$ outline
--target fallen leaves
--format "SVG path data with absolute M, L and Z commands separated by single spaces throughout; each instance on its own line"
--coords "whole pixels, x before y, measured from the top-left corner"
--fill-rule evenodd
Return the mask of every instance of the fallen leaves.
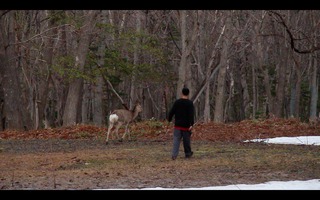
M 235 142 L 257 138 L 265 138 L 287 136 L 320 135 L 319 125 L 305 123 L 293 118 L 289 119 L 277 118 L 270 118 L 272 119 L 258 120 L 246 120 L 234 123 L 217 123 L 213 122 L 205 123 L 197 123 L 192 132 L 192 139 L 195 140 L 223 141 Z M 81 139 L 102 138 L 106 137 L 107 127 L 101 127 L 83 124 L 78 124 L 73 126 L 45 129 L 24 131 L 8 130 L 0 132 L 0 139 L 47 139 L 51 138 L 64 139 Z M 129 128 L 131 138 L 145 140 L 157 140 L 162 141 L 171 139 L 173 131 L 173 124 L 162 121 L 150 120 L 146 120 L 130 124 Z M 120 137 L 124 131 L 124 127 L 123 126 L 119 131 Z

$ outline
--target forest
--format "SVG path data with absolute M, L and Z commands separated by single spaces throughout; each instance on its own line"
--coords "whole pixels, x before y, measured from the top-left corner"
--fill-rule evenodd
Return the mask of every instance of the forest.
M 190 90 L 190 98 L 194 102 L 196 113 L 196 121 L 206 122 L 229 123 L 255 119 L 266 119 L 272 117 L 288 119 L 293 118 L 306 122 L 319 119 L 319 90 L 320 10 L 315 10 L 0 10 L 0 131 L 9 130 L 32 130 L 65 127 L 77 124 L 87 124 L 103 127 L 107 126 L 109 113 L 118 107 L 132 109 L 136 100 L 141 102 L 143 110 L 138 116 L 138 120 L 164 120 L 175 99 L 179 98 L 182 87 L 187 86 Z

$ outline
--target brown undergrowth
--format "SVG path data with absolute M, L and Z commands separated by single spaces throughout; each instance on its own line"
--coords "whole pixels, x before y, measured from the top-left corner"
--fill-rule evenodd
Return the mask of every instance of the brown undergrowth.
M 273 119 L 259 120 L 246 120 L 234 123 L 216 123 L 212 122 L 208 123 L 204 123 L 200 122 L 195 125 L 192 136 L 193 140 L 220 141 L 237 142 L 248 139 L 287 136 L 320 135 L 320 124 L 313 125 L 294 119 L 272 118 Z M 107 127 L 101 127 L 90 125 L 78 124 L 73 126 L 65 127 L 44 129 L 25 131 L 8 130 L 0 132 L 0 139 L 47 139 L 51 138 L 68 139 L 104 138 L 106 135 Z M 139 139 L 144 140 L 148 139 L 155 140 L 165 140 L 169 138 L 173 130 L 173 124 L 164 121 L 148 120 L 137 122 L 130 124 L 130 131 L 132 139 Z M 124 128 L 119 129 L 119 135 L 123 134 Z

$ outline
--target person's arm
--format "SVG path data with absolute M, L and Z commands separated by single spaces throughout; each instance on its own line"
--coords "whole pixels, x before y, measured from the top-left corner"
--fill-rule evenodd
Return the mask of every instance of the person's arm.
M 190 124 L 189 131 L 193 128 L 194 122 L 194 116 L 195 110 L 194 112 L 194 107 L 193 102 L 190 107 L 189 114 L 189 118 Z
M 170 111 L 169 112 L 167 120 L 170 122 L 171 122 L 176 110 L 176 103 L 175 101 Z

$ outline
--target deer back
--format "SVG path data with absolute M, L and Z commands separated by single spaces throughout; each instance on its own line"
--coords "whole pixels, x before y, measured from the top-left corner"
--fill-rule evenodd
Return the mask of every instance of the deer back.
M 139 102 L 140 101 L 136 101 L 134 108 L 132 110 L 122 109 L 118 109 L 113 111 L 112 114 L 117 114 L 119 118 L 118 121 L 119 121 L 123 122 L 128 123 L 134 120 L 141 111 L 142 113 L 142 107 Z
M 118 117 L 118 121 L 125 122 L 127 123 L 128 122 L 132 121 L 133 117 L 133 115 L 132 111 L 124 109 L 117 109 L 119 110 L 115 110 L 111 113 L 114 114 L 116 114 Z

